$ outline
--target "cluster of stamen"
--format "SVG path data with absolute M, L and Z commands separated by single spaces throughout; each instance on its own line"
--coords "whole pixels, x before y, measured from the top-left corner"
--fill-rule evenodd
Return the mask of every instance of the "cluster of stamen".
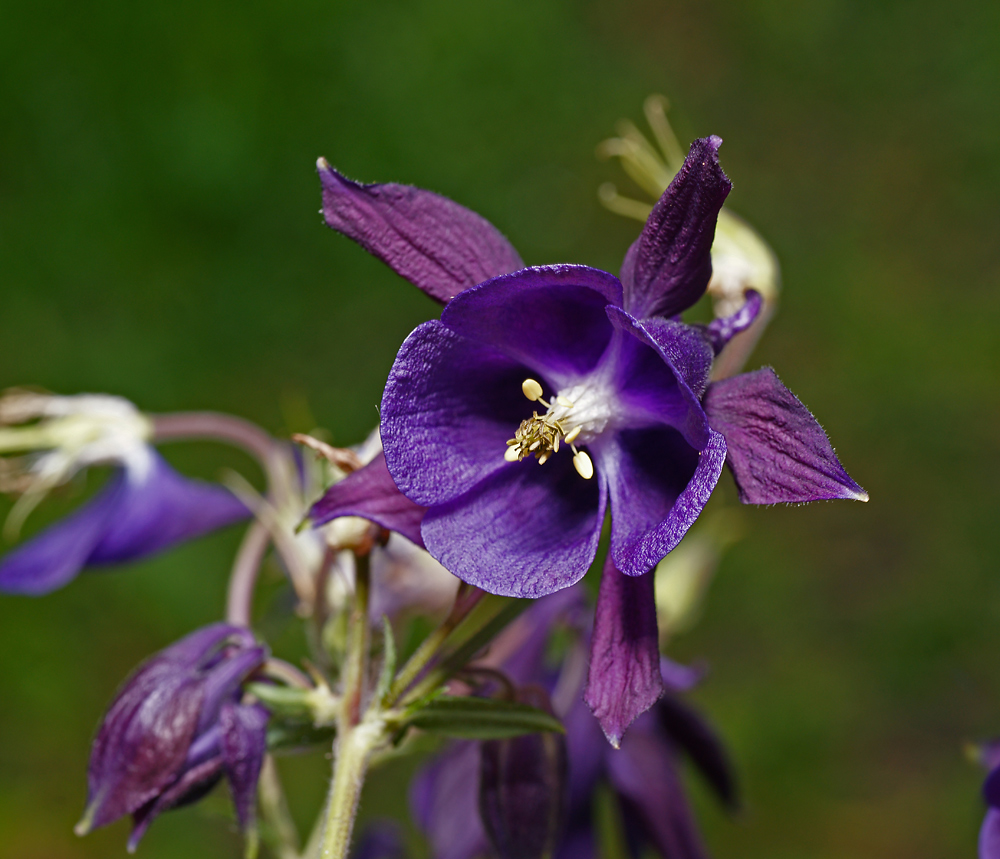
M 527 398 L 546 407 L 547 412 L 541 416 L 536 410 L 531 417 L 522 421 L 513 438 L 507 441 L 505 459 L 509 462 L 520 461 L 533 454 L 540 464 L 544 464 L 554 453 L 558 453 L 561 444 L 567 444 L 573 451 L 573 463 L 577 472 L 586 479 L 590 479 L 594 473 L 593 463 L 586 452 L 578 450 L 574 443 L 582 429 L 581 424 L 567 429 L 566 424 L 569 410 L 573 409 L 574 403 L 563 396 L 557 396 L 550 403 L 542 398 L 543 390 L 539 382 L 529 378 L 522 383 L 522 391 Z M 557 411 L 562 413 L 561 417 L 556 417 Z

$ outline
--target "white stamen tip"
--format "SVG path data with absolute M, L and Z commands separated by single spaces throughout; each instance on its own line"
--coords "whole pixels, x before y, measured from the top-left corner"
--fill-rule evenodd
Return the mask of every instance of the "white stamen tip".
M 587 453 L 583 451 L 579 451 L 573 458 L 573 464 L 577 472 L 585 479 L 591 479 L 594 473 L 594 469 L 592 461 Z
M 519 458 L 519 446 L 509 446 L 504 453 L 504 459 L 508 462 L 516 462 Z
M 578 425 L 565 436 L 565 443 L 572 444 L 579 435 L 582 429 L 582 425 Z
M 543 389 L 539 382 L 533 379 L 529 378 L 523 381 L 522 386 L 522 391 L 527 398 L 532 401 L 538 401 L 541 397 L 543 393 Z

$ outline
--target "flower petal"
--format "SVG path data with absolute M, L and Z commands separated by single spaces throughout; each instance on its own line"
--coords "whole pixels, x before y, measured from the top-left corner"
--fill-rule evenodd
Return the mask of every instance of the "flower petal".
M 603 475 L 599 472 L 596 480 L 585 480 L 574 470 L 569 453 L 562 453 L 540 467 L 534 459 L 509 464 L 475 486 L 471 491 L 445 504 L 430 507 L 421 528 L 427 550 L 458 578 L 496 595 L 537 598 L 569 586 L 581 579 L 595 557 L 604 515 L 606 491 Z
M 230 703 L 223 706 L 220 713 L 221 744 L 224 767 L 229 782 L 238 821 L 244 833 L 254 827 L 257 785 L 266 751 L 266 729 L 269 713 L 260 705 L 243 706 Z
M 691 446 L 699 450 L 706 445 L 709 435 L 709 427 L 700 400 L 707 386 L 713 357 L 712 349 L 702 332 L 691 326 L 665 319 L 637 320 L 618 308 L 608 307 L 605 311 L 613 325 L 648 348 L 624 348 L 617 370 L 619 382 L 619 396 L 632 415 L 632 424 L 659 420 L 682 431 Z M 674 379 L 673 384 L 661 364 L 668 368 Z
M 656 706 L 655 712 L 659 725 L 674 744 L 684 750 L 723 803 L 731 809 L 735 809 L 738 804 L 735 776 L 731 762 L 724 746 L 715 732 L 699 713 L 671 695 L 665 695 Z
M 608 304 L 621 305 L 622 285 L 613 275 L 583 265 L 558 265 L 527 268 L 483 283 L 458 295 L 443 311 L 441 321 L 450 328 L 480 344 L 490 346 L 546 377 L 550 385 L 560 388 L 592 371 L 606 350 L 612 334 L 604 309 Z
M 104 534 L 87 560 L 87 564 L 113 564 L 145 557 L 180 542 L 198 537 L 225 526 L 250 517 L 252 512 L 227 489 L 218 485 L 184 477 L 167 464 L 159 454 L 153 453 L 151 471 L 142 479 L 137 479 L 128 474 L 122 496 Z
M 411 784 L 409 795 L 413 816 L 429 840 L 435 859 L 473 859 L 489 851 L 489 843 L 480 819 L 478 807 L 478 786 L 480 763 L 479 743 L 471 742 L 453 743 L 447 751 L 421 770 Z
M 673 859 L 709 859 L 702 842 L 673 757 L 667 744 L 651 733 L 636 731 L 625 740 L 620 753 L 608 755 L 607 762 L 610 781 L 628 811 L 642 829 L 642 833 L 662 857 Z
M 750 289 L 746 293 L 746 299 L 744 305 L 731 316 L 715 319 L 707 325 L 706 333 L 717 356 L 733 337 L 749 328 L 756 319 L 763 306 L 763 297 L 758 291 Z
M 1000 859 L 1000 811 L 991 807 L 987 812 L 980 831 L 978 844 L 979 850 L 979 859 Z
M 370 253 L 436 300 L 445 303 L 464 289 L 496 276 L 523 268 L 523 261 L 508 240 L 488 221 L 474 212 L 440 195 L 409 186 L 394 184 L 363 185 L 346 179 L 321 158 L 317 165 L 323 188 L 323 213 L 327 225 L 354 240 Z
M 357 516 L 367 519 L 388 530 L 397 532 L 418 545 L 423 546 L 420 527 L 426 508 L 411 501 L 400 492 L 387 470 L 384 453 L 380 451 L 372 461 L 331 486 L 323 496 L 310 508 L 310 517 L 316 527 L 341 516 Z
M 618 571 L 609 555 L 605 563 L 598 597 L 591 648 L 590 667 L 584 697 L 612 746 L 618 749 L 626 729 L 642 713 L 651 707 L 663 693 L 652 575 L 637 577 L 627 576 Z
M 494 350 L 459 335 L 438 321 L 429 321 L 414 330 L 401 347 L 388 378 L 381 405 L 381 431 L 387 467 L 400 491 L 416 504 L 427 506 L 452 500 L 506 465 L 504 457 L 508 441 L 524 418 L 531 416 L 531 403 L 522 395 L 521 384 L 528 372 L 527 368 Z
M 67 584 L 80 572 L 107 529 L 110 518 L 116 516 L 126 495 L 124 471 L 118 470 L 95 496 L 71 514 L 53 524 L 7 554 L 0 563 L 0 591 L 37 596 L 46 594 Z
M 628 575 L 641 575 L 650 570 L 677 545 L 700 514 L 718 481 L 725 461 L 726 443 L 720 434 L 711 431 L 708 443 L 700 453 L 689 446 L 676 431 L 668 427 L 621 431 L 597 449 L 598 463 L 608 475 L 612 511 L 611 554 L 619 570 Z
M 635 317 L 672 316 L 694 305 L 705 291 L 711 276 L 711 250 L 718 214 L 732 186 L 719 165 L 717 151 L 722 142 L 717 136 L 694 140 L 684 164 L 653 209 L 639 238 L 630 248 L 622 265 L 621 279 L 625 289 L 624 308 Z
M 725 436 L 728 447 L 727 461 L 735 477 L 741 501 L 748 504 L 791 503 L 840 498 L 867 501 L 869 496 L 846 472 L 839 461 L 823 429 L 809 411 L 779 380 L 771 367 L 712 383 L 703 402 L 711 425 Z

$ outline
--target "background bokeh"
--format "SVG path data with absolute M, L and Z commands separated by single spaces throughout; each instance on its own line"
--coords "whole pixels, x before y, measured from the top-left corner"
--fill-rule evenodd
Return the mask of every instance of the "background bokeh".
M 414 289 L 320 222 L 316 156 L 365 181 L 401 181 L 437 190 L 484 214 L 507 234 L 529 263 L 576 261 L 614 270 L 639 227 L 600 208 L 595 188 L 621 174 L 593 153 L 621 115 L 639 120 L 645 95 L 664 91 L 682 140 L 717 132 L 734 189 L 729 202 L 771 241 L 784 267 L 784 304 L 750 365 L 769 363 L 824 423 L 847 468 L 871 494 L 871 503 L 746 510 L 747 535 L 727 556 L 699 628 L 676 642 L 678 659 L 707 658 L 712 674 L 696 696 L 729 740 L 742 777 L 746 810 L 733 822 L 716 811 L 695 784 L 707 839 L 718 859 L 941 859 L 974 855 L 981 774 L 963 758 L 962 743 L 1000 732 L 1000 464 L 998 370 L 1000 307 L 1000 4 L 970 0 L 783 0 L 458 2 L 274 3 L 171 0 L 75 2 L 0 3 L 0 387 L 32 383 L 58 392 L 105 391 L 128 396 L 150 411 L 214 407 L 244 415 L 279 433 L 322 424 L 340 444 L 357 441 L 373 426 L 383 378 L 404 335 L 436 309 Z M 77 840 L 70 830 L 83 806 L 88 739 L 118 683 L 141 658 L 218 615 L 237 528 L 121 572 L 86 576 L 46 599 L 0 598 L 0 855 L 36 859 L 124 855 L 125 823 Z M 140 850 L 145 857 L 238 857 L 223 797 L 157 821 Z M 303 825 L 320 800 L 327 763 L 318 755 L 289 762 L 290 792 Z M 206 477 L 250 462 L 210 445 L 168 451 L 175 464 Z M 363 808 L 406 814 L 398 777 L 375 776 Z M 56 498 L 35 524 L 69 507 Z

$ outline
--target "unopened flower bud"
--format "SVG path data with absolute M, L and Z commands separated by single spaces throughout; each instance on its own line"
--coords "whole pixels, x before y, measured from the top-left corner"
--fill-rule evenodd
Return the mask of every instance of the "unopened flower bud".
M 197 631 L 150 658 L 129 678 L 106 714 L 95 739 L 88 768 L 88 806 L 75 832 L 81 835 L 131 813 L 135 823 L 128 846 L 132 851 L 154 818 L 162 812 L 200 799 L 224 774 L 229 780 L 240 825 L 246 832 L 253 828 L 255 792 L 265 749 L 266 710 L 258 704 L 243 705 L 241 685 L 267 659 L 267 652 L 247 629 L 219 623 Z
M 480 814 L 483 825 L 500 859 L 540 859 L 551 855 L 563 826 L 567 801 L 567 757 L 565 735 L 553 733 L 536 733 L 508 739 L 484 742 L 481 746 L 480 791 Z M 538 686 L 520 690 L 517 700 L 551 712 L 547 694 Z

